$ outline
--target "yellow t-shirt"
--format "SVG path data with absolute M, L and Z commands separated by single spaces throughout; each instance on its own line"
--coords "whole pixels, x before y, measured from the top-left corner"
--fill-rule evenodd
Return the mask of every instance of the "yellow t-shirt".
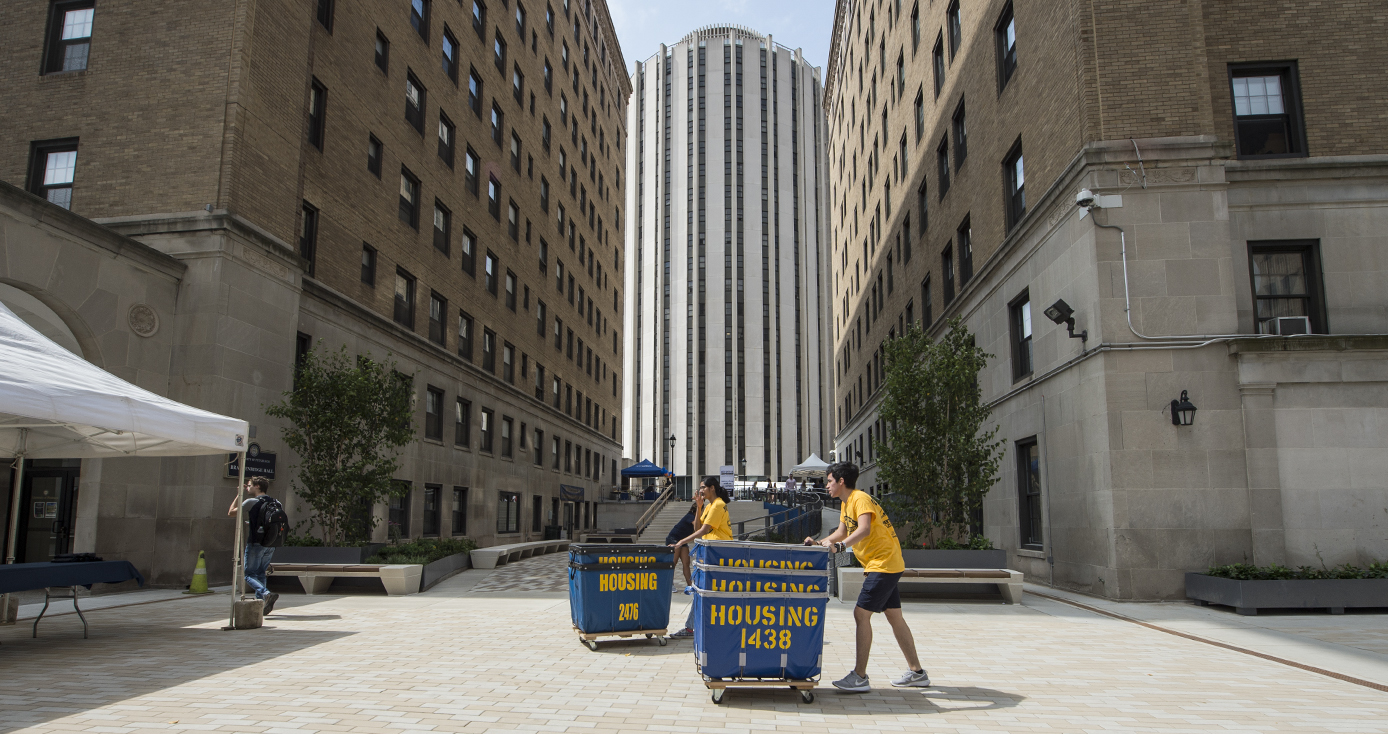
M 900 544 L 892 524 L 878 502 L 865 492 L 855 489 L 842 504 L 841 519 L 849 535 L 858 529 L 860 515 L 871 514 L 873 518 L 869 535 L 854 546 L 853 551 L 864 567 L 864 572 L 898 573 L 905 571 L 905 567 Z
M 711 530 L 701 538 L 707 540 L 733 540 L 731 531 L 729 514 L 724 501 L 720 498 L 706 503 L 700 522 L 711 526 Z

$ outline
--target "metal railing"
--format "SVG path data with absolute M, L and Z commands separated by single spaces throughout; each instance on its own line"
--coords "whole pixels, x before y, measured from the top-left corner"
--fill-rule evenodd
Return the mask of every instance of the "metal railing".
M 804 533 L 808 535 L 818 535 L 822 530 L 822 511 L 825 506 L 825 499 L 818 494 L 806 493 L 805 502 L 797 502 L 786 509 L 763 516 L 737 522 L 736 540 L 746 540 L 754 536 L 760 535 L 767 539 L 772 537 L 773 532 L 778 533 L 783 528 L 788 532 L 794 527 L 795 534 Z M 762 527 L 747 531 L 746 525 L 762 521 Z M 776 517 L 786 518 L 777 522 L 772 522 Z
M 638 537 L 645 530 L 674 495 L 674 486 L 672 485 L 664 489 L 638 521 L 636 527 Z

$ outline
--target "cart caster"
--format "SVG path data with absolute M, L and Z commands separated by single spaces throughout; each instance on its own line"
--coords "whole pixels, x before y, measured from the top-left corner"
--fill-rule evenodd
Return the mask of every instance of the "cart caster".
M 668 642 L 667 638 L 663 636 L 660 636 L 655 638 L 659 646 L 667 646 Z
M 803 702 L 807 704 L 813 702 L 815 697 L 813 692 L 809 690 L 801 690 L 800 693 Z
M 645 635 L 646 639 L 651 639 L 653 638 L 653 634 L 647 634 Z
M 592 651 L 596 652 L 598 648 L 597 642 L 594 640 L 582 640 L 582 644 Z
M 712 702 L 716 704 L 721 704 L 726 693 L 726 689 L 715 689 L 711 693 Z

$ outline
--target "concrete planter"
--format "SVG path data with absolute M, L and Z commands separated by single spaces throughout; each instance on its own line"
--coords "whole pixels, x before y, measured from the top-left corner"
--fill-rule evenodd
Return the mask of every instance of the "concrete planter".
M 275 549 L 272 562 L 285 563 L 330 564 L 361 564 L 386 544 L 374 543 L 365 546 L 355 547 L 288 546 L 283 546 Z
M 428 564 L 424 566 L 420 581 L 419 591 L 425 591 L 445 579 L 455 574 L 471 567 L 470 553 L 457 553 Z
M 1005 550 L 903 550 L 903 560 L 907 568 L 948 568 L 971 569 L 975 568 L 1002 569 L 1007 568 L 1007 555 Z
M 1343 613 L 1345 608 L 1388 607 L 1388 579 L 1258 580 L 1237 580 L 1210 576 L 1200 573 L 1190 572 L 1185 575 L 1186 596 L 1201 604 L 1218 604 L 1233 607 L 1240 615 L 1255 615 L 1260 608 L 1328 609 L 1332 614 Z

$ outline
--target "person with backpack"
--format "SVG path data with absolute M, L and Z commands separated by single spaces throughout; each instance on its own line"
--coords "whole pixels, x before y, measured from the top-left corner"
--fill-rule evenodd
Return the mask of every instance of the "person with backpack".
M 689 510 L 671 530 L 667 535 L 665 542 L 666 546 L 673 546 L 682 539 L 694 532 L 694 520 L 700 514 L 699 501 L 692 502 Z M 676 564 L 683 562 L 683 573 L 686 588 L 692 584 L 690 551 L 688 545 L 682 545 L 676 549 Z
M 267 495 L 269 480 L 257 475 L 246 482 L 245 491 L 250 497 L 242 501 L 242 510 L 247 526 L 244 570 L 246 583 L 253 589 L 256 597 L 264 601 L 263 616 L 271 613 L 279 594 L 267 590 L 267 576 L 275 548 L 283 544 L 287 531 L 287 514 L 279 501 Z M 234 517 L 237 513 L 237 500 L 233 500 L 227 515 Z

